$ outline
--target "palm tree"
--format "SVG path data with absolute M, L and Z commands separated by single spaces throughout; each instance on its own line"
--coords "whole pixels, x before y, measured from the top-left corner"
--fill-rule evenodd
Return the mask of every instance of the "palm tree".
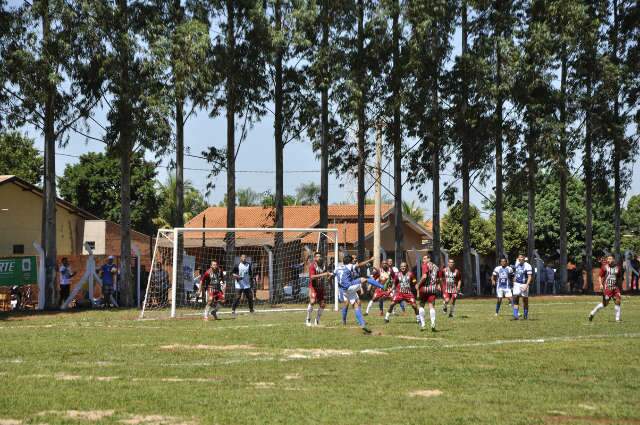
M 402 208 L 403 214 L 411 218 L 415 221 L 419 223 L 424 220 L 424 210 L 420 206 L 416 204 L 415 199 L 410 202 L 404 201 L 402 203 Z
M 295 197 L 297 200 L 297 204 L 302 205 L 317 205 L 319 200 L 320 192 L 320 186 L 313 182 L 305 183 L 300 185 L 296 188 L 296 192 Z
M 178 204 L 176 194 L 177 181 L 175 175 L 169 175 L 164 184 L 159 184 L 158 191 L 162 203 L 159 209 L 159 216 L 153 220 L 154 224 L 160 228 L 169 228 L 181 225 L 177 219 Z M 204 210 L 208 206 L 203 196 L 193 185 L 191 181 L 187 180 L 184 183 L 184 207 L 182 217 L 182 223 L 185 223 Z

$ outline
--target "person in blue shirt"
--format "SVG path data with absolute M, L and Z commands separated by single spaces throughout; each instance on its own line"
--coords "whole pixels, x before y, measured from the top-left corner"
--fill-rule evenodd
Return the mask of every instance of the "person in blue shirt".
M 349 305 L 352 305 L 354 309 L 354 314 L 359 325 L 365 333 L 370 334 L 371 330 L 367 327 L 362 314 L 359 293 L 362 289 L 363 284 L 367 283 L 368 279 L 364 277 L 358 277 L 354 272 L 354 264 L 352 264 L 352 256 L 348 254 L 343 257 L 343 264 L 338 267 L 335 272 L 338 281 L 339 297 L 339 301 L 344 304 L 341 311 L 343 324 L 346 324 L 348 309 Z M 360 266 L 365 264 L 372 260 L 368 260 L 356 265 Z
M 515 321 L 519 319 L 519 298 L 522 297 L 523 303 L 523 318 L 528 320 L 528 307 L 529 289 L 533 279 L 533 270 L 531 265 L 525 261 L 524 255 L 520 254 L 517 259 L 514 269 L 513 292 L 513 313 Z
M 247 260 L 247 256 L 243 253 L 240 257 L 240 261 L 234 268 L 232 274 L 235 281 L 236 297 L 232 305 L 232 316 L 236 318 L 236 310 L 240 302 L 243 293 L 248 302 L 250 313 L 254 313 L 254 307 L 253 292 L 251 283 L 253 278 L 253 272 L 252 265 Z
M 500 265 L 495 268 L 492 275 L 492 284 L 496 289 L 497 302 L 496 305 L 495 315 L 498 316 L 501 304 L 503 298 L 512 298 L 511 283 L 514 275 L 513 270 L 508 264 L 507 258 L 503 256 L 500 260 Z
M 115 277 L 117 274 L 117 267 L 114 263 L 114 257 L 109 255 L 107 262 L 100 269 L 100 276 L 102 285 L 103 303 L 104 307 L 108 308 L 113 305 L 112 302 L 112 296 L 114 291 L 114 287 Z

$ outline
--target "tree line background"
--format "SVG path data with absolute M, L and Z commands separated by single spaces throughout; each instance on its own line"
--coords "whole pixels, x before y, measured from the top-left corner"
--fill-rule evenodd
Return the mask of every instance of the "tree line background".
M 620 258 L 623 247 L 638 240 L 622 236 L 639 232 L 638 198 L 632 198 L 624 211 L 622 203 L 630 185 L 638 142 L 640 82 L 640 4 L 630 0 L 379 0 L 114 0 L 39 0 L 11 3 L 0 0 L 0 127 L 12 147 L 10 130 L 31 126 L 43 135 L 43 244 L 47 257 L 47 301 L 52 300 L 55 289 L 55 197 L 57 192 L 83 206 L 118 207 L 105 215 L 119 220 L 122 236 L 122 262 L 130 261 L 130 230 L 150 215 L 136 213 L 138 190 L 155 172 L 144 156 L 171 157 L 176 176 L 160 200 L 170 211 L 161 225 L 182 226 L 194 199 L 184 179 L 184 156 L 206 157 L 211 166 L 210 181 L 224 170 L 228 227 L 236 227 L 235 208 L 242 192 L 236 189 L 235 159 L 254 124 L 272 114 L 275 157 L 275 190 L 264 203 L 274 209 L 275 227 L 282 227 L 285 196 L 283 188 L 283 151 L 288 142 L 311 142 L 320 162 L 319 227 L 328 226 L 328 174 L 356 174 L 358 190 L 359 257 L 364 257 L 364 208 L 373 170 L 372 151 L 377 131 L 384 137 L 384 153 L 392 167 L 392 201 L 397 212 L 403 211 L 403 191 L 412 190 L 431 203 L 435 258 L 443 245 L 463 256 L 464 281 L 471 282 L 471 248 L 498 256 L 520 251 L 558 259 L 560 282 L 566 281 L 566 266 L 570 256 L 590 270 L 596 256 L 608 249 Z M 194 113 L 201 111 L 226 120 L 226 143 L 196 154 L 185 149 L 184 128 Z M 67 144 L 72 133 L 104 143 L 105 154 L 88 154 L 56 180 L 55 150 Z M 92 177 L 106 163 L 118 181 L 109 198 L 82 196 L 71 182 Z M 396 262 L 401 260 L 403 240 L 401 214 L 395 214 Z M 442 170 L 451 167 L 462 188 L 460 195 L 452 184 L 441 185 Z M 482 192 L 485 201 L 479 207 L 470 204 L 471 189 Z M 124 267 L 122 282 L 131 283 L 130 269 Z M 104 123 L 95 118 L 98 109 L 107 111 Z M 123 290 L 125 304 L 131 304 L 132 291 Z M 441 219 L 441 202 L 451 207 Z M 95 126 L 102 130 L 99 138 L 89 131 Z M 460 52 L 456 51 L 454 37 L 460 37 Z

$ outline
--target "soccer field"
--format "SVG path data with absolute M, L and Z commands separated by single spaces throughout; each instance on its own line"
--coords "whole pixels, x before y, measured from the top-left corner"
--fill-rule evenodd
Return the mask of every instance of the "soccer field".
M 362 335 L 350 310 L 348 327 L 341 326 L 338 312 L 326 311 L 321 327 L 304 327 L 304 312 L 262 313 L 206 322 L 199 319 L 137 321 L 138 310 L 93 311 L 0 318 L 0 425 L 27 424 L 296 424 L 311 423 L 348 424 L 640 424 L 640 298 L 623 297 L 622 323 L 615 323 L 612 305 L 601 311 L 591 324 L 586 318 L 599 297 L 531 298 L 530 321 L 512 321 L 508 304 L 504 303 L 500 317 L 494 317 L 494 300 L 459 300 L 455 318 L 449 319 L 438 309 L 438 332 L 420 331 L 412 314 L 394 316 L 386 326 L 380 316 L 367 316 L 374 334 Z

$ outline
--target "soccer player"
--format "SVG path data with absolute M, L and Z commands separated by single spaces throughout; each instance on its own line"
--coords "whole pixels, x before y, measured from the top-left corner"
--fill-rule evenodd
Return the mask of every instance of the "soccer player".
M 207 303 L 204 312 L 204 319 L 209 320 L 209 312 L 216 320 L 218 319 L 217 312 L 224 301 L 223 276 L 222 270 L 220 269 L 216 260 L 212 260 L 209 269 L 201 276 L 201 291 L 207 294 Z
M 241 254 L 239 264 L 234 267 L 233 272 L 233 276 L 235 280 L 235 288 L 238 292 L 232 305 L 232 313 L 233 317 L 236 317 L 236 309 L 240 302 L 243 293 L 248 302 L 250 313 L 254 313 L 253 294 L 251 284 L 253 273 L 251 264 L 247 260 L 245 254 Z
M 365 333 L 370 334 L 371 330 L 367 327 L 362 314 L 360 301 L 358 293 L 362 290 L 362 285 L 367 282 L 367 278 L 354 276 L 353 271 L 352 256 L 348 254 L 343 257 L 343 264 L 336 269 L 336 273 L 338 281 L 339 293 L 339 301 L 344 303 L 341 311 L 343 324 L 346 324 L 347 314 L 349 305 L 352 305 L 354 309 L 354 314 L 359 325 Z M 368 260 L 358 264 L 363 265 L 371 260 Z
M 70 292 L 71 283 L 71 279 L 76 273 L 71 270 L 68 259 L 65 256 L 62 260 L 62 264 L 59 269 L 60 275 L 60 304 L 63 305 L 69 296 Z
M 386 263 L 382 263 L 380 271 L 374 269 L 372 273 L 372 277 L 385 287 L 385 289 L 376 288 L 374 292 L 373 298 L 370 300 L 365 313 L 365 316 L 368 315 L 372 306 L 376 301 L 379 302 L 380 316 L 384 316 L 384 299 L 392 299 L 391 290 L 391 283 L 392 281 L 390 277 L 389 269 Z
M 451 305 L 449 312 L 449 317 L 452 318 L 454 314 L 457 296 L 461 289 L 462 283 L 462 276 L 460 271 L 456 268 L 454 259 L 450 258 L 448 261 L 448 265 L 442 271 L 442 278 L 444 282 L 443 295 L 444 302 L 443 303 L 443 312 L 446 313 L 450 302 Z
M 495 268 L 492 277 L 492 284 L 496 289 L 497 302 L 495 315 L 498 316 L 501 304 L 503 298 L 512 298 L 511 284 L 513 277 L 513 270 L 508 264 L 506 257 L 502 256 L 500 260 L 500 265 Z
M 327 272 L 324 260 L 320 252 L 314 252 L 314 261 L 309 268 L 309 303 L 307 309 L 307 314 L 305 323 L 307 326 L 311 326 L 311 317 L 313 310 L 313 305 L 317 303 L 319 305 L 315 321 L 315 325 L 319 324 L 322 313 L 325 307 L 325 291 L 326 279 L 332 276 L 332 272 Z
M 394 266 L 394 260 L 391 258 L 387 258 L 386 261 L 387 266 L 390 274 L 390 278 L 392 283 L 395 282 L 395 277 L 398 272 L 398 268 Z M 401 311 L 404 313 L 405 312 L 405 308 L 404 301 L 401 301 L 400 304 Z M 395 292 L 395 287 L 396 286 L 392 285 L 392 286 L 391 296 L 392 300 Z M 393 313 L 396 314 L 398 313 Z
M 417 280 L 414 274 L 408 270 L 408 266 L 406 262 L 401 262 L 399 272 L 396 273 L 394 282 L 395 290 L 393 299 L 388 311 L 385 315 L 385 323 L 389 323 L 390 315 L 391 315 L 396 304 L 400 303 L 401 301 L 405 301 L 410 304 L 416 314 L 416 318 L 419 323 L 421 328 L 424 328 L 424 319 L 420 315 L 417 307 L 413 288 L 416 284 Z
M 424 328 L 425 318 L 425 312 L 424 307 L 428 304 L 430 316 L 431 331 L 436 332 L 436 314 L 435 305 L 438 291 L 440 291 L 440 279 L 442 274 L 438 269 L 437 265 L 431 262 L 430 256 L 428 253 L 423 259 L 421 266 L 422 268 L 422 276 L 419 284 L 418 293 L 420 304 L 419 312 L 422 328 Z
M 612 298 L 614 299 L 615 318 L 616 322 L 621 322 L 621 300 L 620 283 L 622 279 L 623 270 L 621 266 L 617 264 L 613 255 L 608 255 L 606 264 L 604 264 L 601 268 L 599 280 L 603 293 L 603 297 L 602 302 L 597 305 L 591 312 L 589 315 L 589 321 L 592 321 L 597 312 L 607 306 Z
M 114 262 L 114 256 L 109 256 L 106 264 L 103 265 L 100 270 L 100 275 L 102 286 L 103 300 L 103 304 L 105 308 L 109 308 L 112 304 L 111 299 L 114 292 L 114 284 L 115 276 L 117 276 L 117 268 Z
M 519 320 L 519 298 L 522 297 L 523 301 L 523 317 L 526 321 L 528 318 L 528 301 L 529 287 L 533 280 L 533 271 L 532 267 L 525 259 L 524 255 L 520 254 L 517 259 L 514 269 L 513 294 L 513 312 L 514 320 Z

